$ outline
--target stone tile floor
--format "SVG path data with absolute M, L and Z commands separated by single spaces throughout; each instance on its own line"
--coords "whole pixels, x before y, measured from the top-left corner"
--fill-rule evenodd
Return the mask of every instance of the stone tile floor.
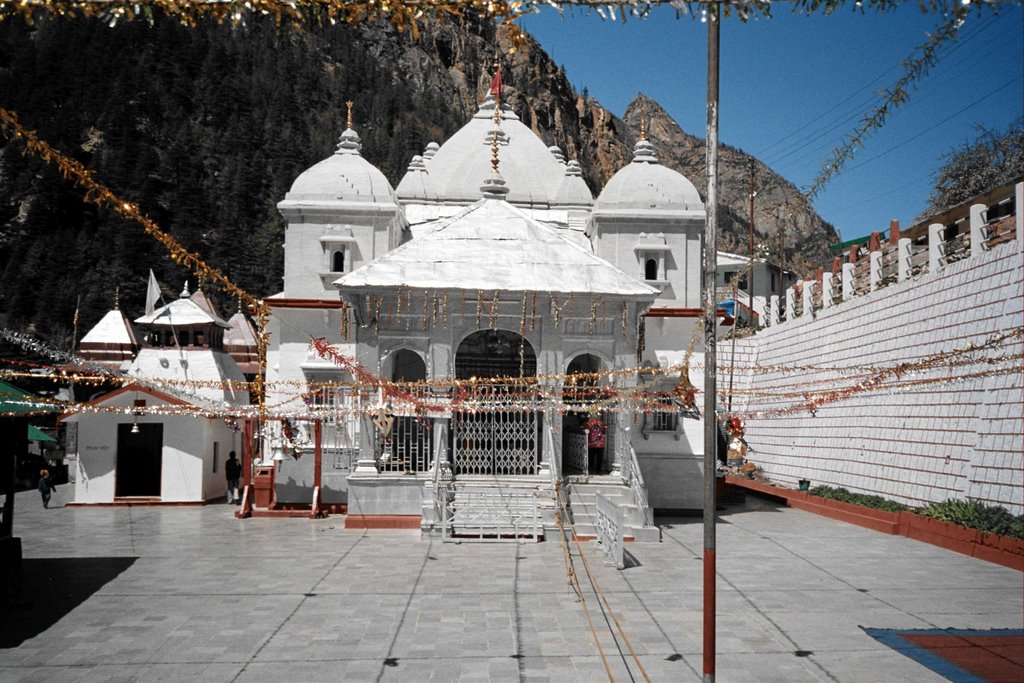
M 342 518 L 235 520 L 233 506 L 214 505 L 203 508 L 42 508 L 35 492 L 18 493 L 15 526 L 27 558 L 20 597 L 8 588 L 0 601 L 0 680 L 397 681 L 593 681 L 644 680 L 624 641 L 613 637 L 617 620 L 653 681 L 701 681 L 701 522 L 695 518 L 662 519 L 663 543 L 629 545 L 637 565 L 620 572 L 604 566 L 589 543 L 583 550 L 612 611 L 603 610 L 575 547 L 571 550 L 583 588 L 583 603 L 568 585 L 561 543 L 461 542 L 421 539 L 418 531 L 345 531 Z M 723 511 L 718 528 L 717 681 L 762 683 L 814 681 L 920 683 L 945 679 L 869 637 L 861 628 L 1020 628 L 1024 612 L 1021 573 L 900 537 L 894 537 L 748 498 L 748 503 Z M 607 672 L 588 624 L 588 612 L 607 662 Z

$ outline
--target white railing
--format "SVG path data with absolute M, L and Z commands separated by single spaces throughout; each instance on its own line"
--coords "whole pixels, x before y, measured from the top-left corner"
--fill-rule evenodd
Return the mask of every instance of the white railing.
M 456 492 L 454 501 L 447 503 L 451 517 L 451 527 L 462 535 L 495 536 L 512 535 L 516 537 L 528 535 L 539 538 L 540 521 L 536 495 L 511 496 L 506 492 L 489 488 L 460 487 Z
M 451 474 L 448 470 L 447 455 L 447 421 L 442 421 L 437 436 L 438 446 L 434 451 L 434 460 L 432 464 L 432 478 L 435 524 L 440 526 L 442 541 L 447 541 L 450 537 L 453 510 L 450 505 L 451 495 Z
M 604 565 L 624 569 L 624 529 L 622 509 L 610 499 L 597 492 L 597 508 L 596 527 L 598 539 L 604 558 Z
M 563 456 L 565 460 L 565 465 L 581 473 L 587 473 L 588 469 L 588 435 L 586 429 L 582 432 L 575 432 L 566 430 L 564 440 Z
M 647 489 L 645 483 L 635 450 L 631 443 L 627 442 L 630 461 L 630 485 L 633 495 L 634 503 L 641 512 L 643 516 L 644 526 L 650 527 L 654 525 L 653 512 L 649 504 L 647 494 Z

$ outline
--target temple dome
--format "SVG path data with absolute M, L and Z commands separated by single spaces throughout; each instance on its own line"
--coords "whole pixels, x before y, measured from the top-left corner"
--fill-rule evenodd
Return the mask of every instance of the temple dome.
M 324 201 L 368 202 L 377 203 L 395 203 L 395 193 L 385 175 L 360 155 L 361 142 L 357 133 L 350 128 L 342 132 L 337 149 L 332 156 L 316 164 L 299 175 L 294 182 L 283 203 L 304 203 Z
M 509 190 L 506 200 L 517 205 L 531 207 L 545 207 L 552 203 L 557 190 L 562 184 L 565 170 L 541 139 L 521 121 L 511 109 L 503 106 L 501 114 L 500 157 L 500 172 Z M 473 118 L 442 145 L 425 162 L 431 180 L 441 202 L 471 204 L 480 198 L 480 181 L 491 174 L 489 148 L 492 141 L 494 100 L 488 97 Z
M 589 188 L 583 179 L 581 167 L 577 161 L 571 160 L 565 166 L 564 176 L 554 197 L 554 203 L 560 205 L 568 205 L 588 208 L 593 205 L 594 200 Z
M 596 200 L 594 213 L 637 213 L 685 211 L 704 211 L 704 206 L 695 185 L 683 175 L 660 164 L 649 141 L 642 139 L 634 147 L 634 157 L 631 163 L 618 171 L 608 182 Z
M 397 196 L 404 201 L 419 201 L 436 202 L 438 198 L 437 193 L 427 168 L 424 156 L 416 155 L 412 159 L 407 172 L 396 189 Z

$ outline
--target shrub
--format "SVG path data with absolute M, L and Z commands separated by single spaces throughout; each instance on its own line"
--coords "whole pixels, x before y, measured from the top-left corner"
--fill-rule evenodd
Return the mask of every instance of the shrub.
M 911 509 L 907 506 L 877 495 L 854 493 L 844 488 L 827 486 L 816 486 L 808 491 L 812 495 L 832 499 L 864 507 L 893 512 L 898 512 Z
M 1024 539 L 1024 515 L 1016 516 L 1003 507 L 987 504 L 974 500 L 948 500 L 940 503 L 931 503 L 917 512 L 922 515 L 986 532 Z

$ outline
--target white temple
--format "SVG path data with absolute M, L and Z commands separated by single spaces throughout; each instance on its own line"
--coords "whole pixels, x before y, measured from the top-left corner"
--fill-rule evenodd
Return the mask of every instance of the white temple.
M 286 220 L 284 291 L 269 298 L 268 404 L 280 406 L 308 404 L 323 410 L 322 472 L 314 473 L 312 428 L 303 424 L 288 442 L 293 458 L 280 456 L 284 433 L 270 440 L 277 461 L 275 499 L 279 504 L 308 504 L 315 492 L 321 502 L 348 505 L 349 526 L 418 526 L 428 533 L 501 525 L 502 513 L 522 519 L 522 508 L 507 502 L 537 500 L 544 523 L 551 523 L 555 482 L 569 493 L 578 531 L 585 534 L 597 492 L 613 498 L 624 509 L 628 533 L 638 539 L 658 537 L 650 521 L 651 510 L 701 507 L 703 431 L 698 411 L 671 400 L 680 370 L 661 371 L 683 360 L 700 316 L 701 242 L 706 212 L 695 186 L 682 175 L 659 164 L 652 145 L 641 135 L 632 162 L 615 174 L 595 201 L 574 162 L 546 145 L 505 106 L 496 117 L 494 99 L 488 98 L 469 122 L 442 145 L 431 143 L 412 162 L 396 190 L 360 153 L 360 140 L 350 121 L 334 154 L 301 174 L 278 207 Z M 322 339 L 365 371 L 388 381 L 420 382 L 412 400 L 377 389 L 359 394 L 337 384 L 353 380 L 351 370 L 316 352 L 310 339 Z M 622 392 L 638 385 L 669 394 L 657 406 L 630 404 L 601 409 L 602 385 Z M 436 389 L 452 378 L 468 383 L 475 407 Z M 562 399 L 545 404 L 523 399 L 525 384 Z M 607 434 L 588 455 L 587 428 Z M 699 339 L 692 360 L 700 361 Z M 579 381 L 564 378 L 591 372 Z
M 232 341 L 234 354 L 243 360 L 255 354 L 255 340 L 248 322 L 235 316 L 230 323 L 222 320 L 201 288 L 190 294 L 187 284 L 179 297 L 134 321 L 137 330 L 116 307 L 83 337 L 79 354 L 91 363 L 126 372 L 139 380 L 92 398 L 83 411 L 63 416 L 69 434 L 68 449 L 75 463 L 74 504 L 201 504 L 225 497 L 226 483 L 223 467 L 231 451 L 241 451 L 242 439 L 237 421 L 217 417 L 249 403 L 246 378 L 236 358 L 224 348 L 226 334 Z

